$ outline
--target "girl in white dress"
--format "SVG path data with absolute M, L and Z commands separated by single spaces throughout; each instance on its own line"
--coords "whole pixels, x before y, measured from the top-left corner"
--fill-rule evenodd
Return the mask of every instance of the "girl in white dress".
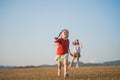
M 77 67 L 79 66 L 79 58 L 81 57 L 80 53 L 81 51 L 82 45 L 77 38 L 73 43 L 72 41 L 73 47 L 74 45 L 73 50 L 73 54 L 71 54 L 72 58 L 72 61 L 71 59 L 69 67 L 72 67 L 73 63 L 75 58 L 77 58 L 76 68 Z

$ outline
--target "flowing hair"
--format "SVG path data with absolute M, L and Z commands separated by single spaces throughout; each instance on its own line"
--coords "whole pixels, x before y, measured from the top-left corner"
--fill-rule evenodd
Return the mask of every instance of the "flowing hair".
M 66 29 L 63 29 L 59 34 L 56 38 L 55 36 L 55 40 L 57 40 L 60 36 L 63 31 L 67 31 L 70 32 Z

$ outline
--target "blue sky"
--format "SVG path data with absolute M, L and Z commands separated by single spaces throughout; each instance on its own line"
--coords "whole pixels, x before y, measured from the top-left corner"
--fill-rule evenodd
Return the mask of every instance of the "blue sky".
M 70 33 L 69 38 L 70 42 L 74 41 L 76 38 L 79 39 L 83 46 L 83 48 L 81 51 L 81 56 L 82 56 L 80 60 L 83 62 L 100 62 L 116 60 L 120 60 L 120 6 L 120 1 L 118 0 L 58 0 L 60 1 L 52 0 L 0 0 L 0 65 L 31 65 L 52 64 L 56 64 L 56 61 L 54 60 L 56 53 L 56 49 L 57 47 L 53 45 L 54 39 L 54 37 L 58 35 L 61 30 L 65 28 L 69 30 Z M 72 47 L 74 47 L 70 44 L 71 53 L 72 51 Z M 71 59 L 70 55 L 69 57 L 69 61 Z

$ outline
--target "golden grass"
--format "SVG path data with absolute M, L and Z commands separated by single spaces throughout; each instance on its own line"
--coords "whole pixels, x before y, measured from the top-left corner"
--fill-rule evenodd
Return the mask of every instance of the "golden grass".
M 64 80 L 63 75 L 61 77 L 57 77 L 57 67 L 50 67 L 48 68 L 30 68 L 12 69 L 4 70 L 0 70 L 0 80 Z M 120 66 L 101 66 L 95 67 L 96 66 L 92 67 L 81 67 L 77 68 L 73 67 L 74 68 L 69 68 L 69 77 L 65 80 L 120 80 Z M 62 69 L 63 71 L 63 68 Z

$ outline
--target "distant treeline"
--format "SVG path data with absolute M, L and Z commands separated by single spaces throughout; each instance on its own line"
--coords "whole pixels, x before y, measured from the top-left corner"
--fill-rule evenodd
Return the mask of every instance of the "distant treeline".
M 117 61 L 110 61 L 102 63 L 87 63 L 79 62 L 79 66 L 120 66 L 120 60 L 115 60 Z M 48 67 L 57 67 L 57 64 L 53 65 L 49 65 L 45 64 L 45 65 L 34 66 L 34 65 L 20 66 L 0 66 L 0 69 L 9 69 L 22 68 L 35 68 Z M 74 67 L 76 63 L 74 63 L 73 66 Z

